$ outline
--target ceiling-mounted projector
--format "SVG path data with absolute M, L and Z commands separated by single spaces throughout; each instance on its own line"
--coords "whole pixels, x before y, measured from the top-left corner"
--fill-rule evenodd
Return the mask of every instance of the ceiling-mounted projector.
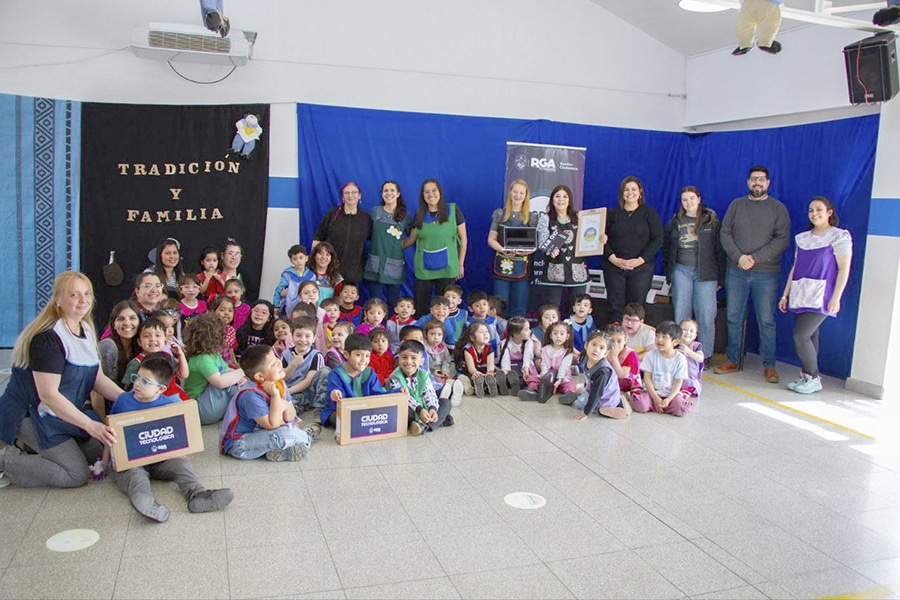
M 223 38 L 199 25 L 149 22 L 136 24 L 131 36 L 131 49 L 137 57 L 156 60 L 171 61 L 180 61 L 233 66 L 244 66 L 252 57 L 252 52 L 257 34 L 253 31 L 243 31 L 232 28 L 228 36 Z

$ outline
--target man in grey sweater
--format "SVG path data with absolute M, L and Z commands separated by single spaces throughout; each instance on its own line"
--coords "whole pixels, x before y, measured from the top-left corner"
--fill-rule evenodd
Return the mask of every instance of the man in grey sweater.
M 748 297 L 752 297 L 760 338 L 760 356 L 763 362 L 765 379 L 771 383 L 778 383 L 779 377 L 775 367 L 776 329 L 774 315 L 778 299 L 782 253 L 790 246 L 790 218 L 785 205 L 767 194 L 770 183 L 768 169 L 764 166 L 755 166 L 750 169 L 748 179 L 749 195 L 734 200 L 728 208 L 721 227 L 721 242 L 727 256 L 727 264 L 725 285 L 727 296 L 727 337 L 726 362 L 716 367 L 715 374 L 733 373 L 740 370 L 740 355 L 743 344 L 743 325 L 748 309 Z

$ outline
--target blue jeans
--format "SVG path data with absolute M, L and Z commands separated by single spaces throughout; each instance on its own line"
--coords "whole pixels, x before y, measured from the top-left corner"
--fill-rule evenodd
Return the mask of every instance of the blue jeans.
M 298 445 L 302 445 L 309 449 L 311 442 L 309 435 L 302 428 L 292 425 L 284 425 L 274 430 L 259 429 L 250 433 L 243 434 L 241 438 L 235 440 L 227 450 L 227 454 L 240 459 L 257 459 L 272 450 L 283 450 Z
M 697 268 L 676 263 L 672 277 L 672 295 L 674 307 L 674 317 L 677 324 L 686 319 L 695 319 L 698 324 L 698 340 L 702 345 L 705 356 L 710 356 L 714 353 L 715 331 L 715 319 L 717 311 L 716 297 L 717 281 L 697 281 Z
M 402 284 L 386 284 L 371 280 L 366 280 L 366 285 L 368 288 L 370 298 L 378 298 L 385 299 L 388 305 L 389 314 L 393 314 L 393 310 L 397 303 L 402 292 Z
M 756 319 L 759 327 L 760 345 L 759 352 L 764 368 L 774 368 L 776 364 L 775 356 L 776 332 L 774 313 L 779 294 L 780 273 L 763 273 L 744 270 L 729 266 L 726 271 L 727 321 L 728 340 L 726 355 L 728 361 L 737 364 L 739 360 L 743 341 L 743 325 L 748 313 L 748 297 L 752 297 Z
M 502 280 L 495 277 L 493 286 L 494 294 L 502 297 L 507 301 L 506 313 L 504 317 L 508 319 L 515 316 L 525 316 L 527 308 L 530 283 L 527 277 L 516 281 Z

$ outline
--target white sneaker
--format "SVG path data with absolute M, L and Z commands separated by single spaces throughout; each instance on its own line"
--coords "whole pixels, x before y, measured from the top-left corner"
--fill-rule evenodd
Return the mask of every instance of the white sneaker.
M 804 383 L 809 377 L 808 375 L 801 371 L 800 377 L 792 382 L 787 384 L 787 388 L 793 391 L 796 391 L 797 387 Z
M 801 394 L 811 394 L 822 390 L 823 388 L 820 377 L 807 376 L 807 380 L 795 387 L 794 391 Z
M 0 488 L 3 488 L 8 486 L 12 483 L 10 479 L 4 472 L 0 472 Z
M 450 397 L 451 406 L 456 407 L 460 406 L 462 397 L 464 392 L 464 387 L 462 381 L 456 380 L 452 385 L 452 389 Z

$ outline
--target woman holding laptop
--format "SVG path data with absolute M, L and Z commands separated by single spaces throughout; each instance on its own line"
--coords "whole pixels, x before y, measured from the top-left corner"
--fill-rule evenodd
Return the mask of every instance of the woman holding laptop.
M 530 279 L 530 258 L 536 248 L 527 246 L 520 249 L 505 247 L 502 242 L 507 238 L 502 229 L 508 228 L 536 227 L 538 219 L 536 214 L 529 212 L 530 191 L 525 180 L 518 179 L 511 183 L 504 207 L 494 211 L 487 240 L 488 246 L 495 251 L 492 267 L 494 278 L 494 294 L 504 298 L 507 305 L 506 319 L 515 316 L 525 316 L 527 307 Z

